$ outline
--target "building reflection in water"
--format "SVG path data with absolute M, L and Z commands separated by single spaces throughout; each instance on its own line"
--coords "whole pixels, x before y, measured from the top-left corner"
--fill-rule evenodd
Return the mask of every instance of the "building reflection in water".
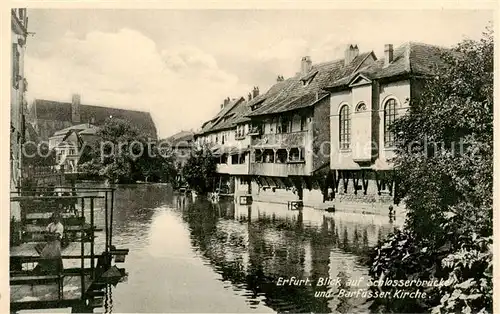
M 214 204 L 198 200 L 195 202 L 187 196 L 174 196 L 173 205 L 182 213 L 182 217 L 189 227 L 192 245 L 200 254 L 221 276 L 221 281 L 230 282 L 235 291 L 245 296 L 251 308 L 262 302 L 267 306 L 279 312 L 347 312 L 364 307 L 365 300 L 361 298 L 342 298 L 338 296 L 339 289 L 365 289 L 368 276 L 367 268 L 360 261 L 371 246 L 375 245 L 379 238 L 390 232 L 394 226 L 384 217 L 375 217 L 344 213 L 327 213 L 323 211 L 305 208 L 300 211 L 288 211 L 284 204 L 256 203 L 249 206 L 238 205 L 231 201 Z M 303 279 L 309 278 L 311 284 L 306 286 L 278 285 L 279 278 L 288 279 L 292 277 Z M 320 280 L 342 278 L 340 287 L 328 285 L 317 286 Z M 347 286 L 347 280 L 355 280 L 365 277 L 355 285 Z

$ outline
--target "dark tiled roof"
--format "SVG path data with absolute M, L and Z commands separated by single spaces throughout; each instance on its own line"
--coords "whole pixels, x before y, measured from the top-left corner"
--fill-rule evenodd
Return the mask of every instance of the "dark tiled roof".
M 377 60 L 375 63 L 362 68 L 350 75 L 344 77 L 336 81 L 327 88 L 345 86 L 350 83 L 354 76 L 361 74 L 365 75 L 368 79 L 380 79 L 408 75 L 425 76 L 434 74 L 437 68 L 445 66 L 445 64 L 441 57 L 444 52 L 449 51 L 449 49 L 437 46 L 422 43 L 408 42 L 395 49 L 393 55 L 393 61 L 387 66 L 384 65 L 384 59 Z
M 93 123 L 96 125 L 102 125 L 105 121 L 110 116 L 128 121 L 151 137 L 156 138 L 157 136 L 157 132 L 156 127 L 150 113 L 146 112 L 131 110 L 127 110 L 115 108 L 87 105 L 82 104 L 80 107 L 80 119 L 82 123 Z M 71 107 L 71 103 L 54 101 L 39 99 L 35 99 L 32 110 L 36 110 L 36 118 L 38 119 L 62 121 L 72 121 Z
M 86 123 L 84 124 L 74 125 L 70 127 L 59 130 L 54 133 L 54 135 L 60 135 L 67 134 L 69 130 L 74 130 L 78 132 L 91 128 L 95 128 L 95 126 Z
M 239 102 L 229 111 L 220 119 L 218 123 L 214 124 L 210 131 L 217 131 L 232 128 L 237 124 L 235 123 L 240 123 L 247 119 L 246 114 L 250 111 L 247 104 L 244 100 Z
M 201 131 L 197 134 L 201 134 L 206 133 L 212 131 L 212 127 L 214 127 L 220 120 L 222 118 L 236 105 L 240 102 L 244 100 L 241 96 L 240 98 L 233 99 L 220 110 L 211 120 L 207 121 L 202 125 Z
M 246 112 L 247 103 L 245 101 L 243 97 L 241 97 L 232 100 L 213 118 L 205 123 L 202 127 L 202 130 L 197 135 L 207 133 L 218 131 L 225 129 L 232 128 L 235 124 L 235 120 L 241 118 L 242 112 Z
M 191 147 L 194 137 L 194 133 L 191 131 L 181 131 L 171 136 L 166 139 L 167 142 L 174 146 L 179 147 L 178 144 L 186 144 L 181 147 Z
M 343 59 L 313 65 L 311 71 L 305 75 L 299 74 L 282 82 L 277 83 L 267 92 L 263 96 L 265 100 L 261 107 L 248 114 L 248 116 L 258 116 L 281 113 L 307 107 L 312 105 L 327 94 L 322 89 L 338 79 L 350 74 L 358 69 L 369 56 L 375 57 L 372 52 L 359 54 L 350 64 L 346 66 Z

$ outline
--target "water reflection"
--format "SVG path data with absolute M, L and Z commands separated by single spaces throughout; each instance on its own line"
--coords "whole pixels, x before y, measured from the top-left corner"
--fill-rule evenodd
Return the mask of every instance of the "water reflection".
M 376 224 L 358 215 L 340 214 L 332 214 L 310 209 L 299 211 L 287 211 L 286 206 L 273 204 L 255 204 L 251 206 L 241 206 L 228 202 L 213 205 L 209 203 L 199 202 L 192 203 L 186 197 L 177 197 L 175 201 L 190 229 L 192 244 L 222 277 L 222 281 L 230 281 L 232 285 L 244 291 L 252 308 L 261 302 L 279 312 L 329 312 L 334 311 L 345 312 L 362 305 L 364 300 L 334 298 L 339 289 L 351 289 L 345 283 L 352 278 L 367 277 L 367 271 L 361 264 L 358 257 L 364 256 L 370 245 L 375 244 L 379 237 L 388 233 L 392 227 L 389 223 L 384 224 Z M 304 279 L 309 278 L 311 285 L 279 285 L 280 280 L 292 278 Z M 327 278 L 342 278 L 340 287 L 326 285 L 318 286 L 318 282 Z M 358 287 L 364 288 L 361 282 Z
M 365 287 L 363 281 L 354 287 L 347 282 L 368 276 L 367 270 L 360 261 L 366 251 L 393 228 L 387 217 L 367 216 L 344 213 L 331 213 L 305 208 L 301 211 L 288 211 L 285 204 L 254 203 L 250 206 L 238 205 L 231 201 L 215 204 L 175 194 L 165 186 L 143 185 L 120 187 L 116 193 L 116 211 L 114 219 L 115 235 L 114 244 L 132 249 L 125 265 L 129 273 L 128 282 L 120 284 L 109 293 L 107 311 L 128 312 L 268 312 L 272 310 L 280 312 L 349 312 L 362 310 L 366 308 L 364 299 L 338 297 L 340 289 L 352 290 Z M 310 281 L 309 285 L 277 285 L 280 281 L 293 277 Z M 318 282 L 328 278 L 341 278 L 339 286 L 323 285 L 319 287 Z

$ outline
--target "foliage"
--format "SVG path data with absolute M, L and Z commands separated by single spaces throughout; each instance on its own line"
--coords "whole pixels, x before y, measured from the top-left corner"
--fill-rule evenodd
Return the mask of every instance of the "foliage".
M 473 312 L 484 311 L 491 312 L 491 248 L 487 244 L 492 234 L 493 170 L 493 39 L 492 32 L 488 31 L 480 41 L 465 40 L 451 51 L 444 53 L 443 59 L 447 66 L 437 69 L 437 75 L 427 80 L 423 94 L 412 101 L 409 113 L 396 121 L 392 128 L 396 136 L 398 150 L 395 162 L 400 188 L 408 213 L 404 231 L 393 234 L 388 240 L 378 246 L 370 271 L 374 277 L 387 276 L 395 279 L 418 278 L 454 279 L 453 285 L 430 290 L 430 298 L 423 300 L 404 299 L 404 305 L 385 300 L 375 300 L 373 307 L 386 311 L 405 312 L 417 309 L 448 312 L 465 311 Z
M 23 166 L 27 166 L 44 167 L 54 166 L 56 162 L 56 151 L 53 149 L 49 151 L 49 147 L 47 143 L 43 143 L 36 145 L 30 142 L 29 145 L 24 143 L 23 148 Z
M 450 312 L 475 313 L 485 313 L 492 312 L 493 289 L 492 260 L 493 260 L 492 247 L 493 237 L 478 237 L 474 233 L 471 238 L 472 242 L 463 244 L 461 249 L 447 256 L 442 262 L 443 266 L 450 270 L 448 278 L 455 283 L 443 291 L 444 292 L 439 304 L 433 308 L 432 313 Z
M 202 148 L 194 151 L 188 159 L 182 169 L 182 176 L 189 186 L 192 189 L 199 194 L 205 194 L 214 191 L 215 186 L 214 183 L 214 179 L 216 176 L 216 160 L 208 148 Z
M 173 160 L 171 154 L 160 152 L 154 143 L 150 143 L 147 137 L 127 121 L 114 118 L 109 118 L 97 133 L 98 141 L 92 145 L 83 148 L 82 152 L 80 169 L 88 174 L 101 176 L 106 178 L 113 182 L 125 183 L 130 182 L 135 182 L 139 180 L 150 181 L 167 181 L 175 177 L 173 170 Z
M 137 160 L 138 170 L 143 176 L 146 182 L 153 181 L 168 182 L 172 182 L 176 178 L 177 174 L 177 169 L 175 166 L 175 158 L 171 150 L 160 151 L 156 145 L 151 145 L 151 154 L 145 154 Z

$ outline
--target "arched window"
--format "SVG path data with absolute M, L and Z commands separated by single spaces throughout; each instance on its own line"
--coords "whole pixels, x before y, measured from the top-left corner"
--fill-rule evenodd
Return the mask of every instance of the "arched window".
M 350 147 L 350 116 L 349 109 L 348 105 L 344 105 L 341 107 L 339 119 L 340 124 L 339 127 L 339 131 L 340 149 L 349 149 Z
M 367 110 L 366 104 L 364 102 L 360 102 L 356 107 L 356 112 L 363 112 Z
M 390 99 L 386 101 L 384 108 L 384 146 L 386 147 L 390 147 L 394 146 L 394 133 L 389 130 L 391 125 L 395 121 L 396 117 L 396 104 L 397 104 L 395 99 Z

